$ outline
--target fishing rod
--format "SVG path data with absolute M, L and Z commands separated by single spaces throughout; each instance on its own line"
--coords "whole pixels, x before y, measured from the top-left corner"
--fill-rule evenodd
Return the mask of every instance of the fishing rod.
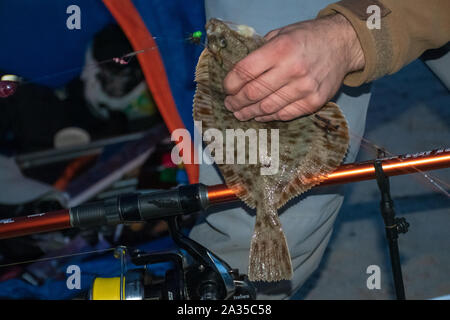
M 232 202 L 239 200 L 231 189 L 224 184 L 209 186 L 201 184 L 193 184 L 168 190 L 145 193 L 126 194 L 100 201 L 85 204 L 67 209 L 18 217 L 13 217 L 0 220 L 0 239 L 11 238 L 38 233 L 73 228 L 84 228 L 102 225 L 114 225 L 123 223 L 161 219 L 173 216 L 188 214 L 204 210 L 212 206 Z M 380 159 L 376 159 L 386 176 L 393 176 L 446 168 L 450 167 L 450 148 L 447 148 L 413 154 L 408 154 Z M 367 180 L 376 179 L 377 175 L 373 160 L 356 163 L 343 164 L 325 178 L 317 187 L 350 183 Z
M 93 300 L 127 300 L 131 299 L 184 300 L 189 299 L 252 300 L 256 298 L 256 290 L 245 274 L 241 274 L 238 269 L 234 269 L 212 252 L 183 234 L 178 225 L 177 218 L 181 215 L 188 214 L 204 210 L 211 206 L 238 201 L 233 191 L 225 185 L 206 186 L 202 184 L 193 184 L 169 190 L 146 193 L 123 194 L 116 197 L 82 205 L 68 209 L 0 220 L 0 239 L 10 238 L 37 233 L 79 227 L 83 228 L 101 225 L 113 225 L 122 223 L 160 219 L 166 219 L 173 240 L 181 250 L 175 251 L 148 253 L 139 250 L 122 247 L 116 250 L 121 261 L 121 270 L 120 277 L 106 278 L 95 278 L 89 293 L 89 298 Z M 385 230 L 389 250 L 396 295 L 398 300 L 405 300 L 405 294 L 397 236 L 407 232 L 409 225 L 404 218 L 396 218 L 387 177 L 450 167 L 450 148 L 423 152 L 342 165 L 326 177 L 319 186 L 334 185 L 376 179 L 381 194 L 380 209 L 385 225 Z M 173 267 L 167 271 L 163 279 L 158 279 L 149 273 L 147 266 L 162 262 L 172 262 Z M 126 250 L 137 269 L 125 270 L 124 256 Z M 193 258 L 192 263 L 185 265 L 186 254 Z M 147 277 L 153 281 L 144 281 Z

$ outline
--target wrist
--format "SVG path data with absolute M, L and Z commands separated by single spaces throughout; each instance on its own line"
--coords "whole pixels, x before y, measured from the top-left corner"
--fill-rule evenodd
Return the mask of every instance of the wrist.
M 364 69 L 365 64 L 365 60 L 364 53 L 362 49 L 361 44 L 358 38 L 357 34 L 352 25 L 342 14 L 336 14 L 330 17 L 337 25 L 336 30 L 339 30 L 339 34 L 342 38 L 343 43 L 345 44 L 344 49 L 346 58 L 347 73 L 355 72 Z

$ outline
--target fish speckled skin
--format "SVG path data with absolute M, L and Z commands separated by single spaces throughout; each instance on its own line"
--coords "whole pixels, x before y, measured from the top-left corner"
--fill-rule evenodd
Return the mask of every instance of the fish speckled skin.
M 331 101 L 314 114 L 286 122 L 280 121 L 261 123 L 253 120 L 242 122 L 238 120 L 224 106 L 225 93 L 223 87 L 224 78 L 237 62 L 265 43 L 263 38 L 241 30 L 250 30 L 239 28 L 237 32 L 235 26 L 212 18 L 206 25 L 208 44 L 199 59 L 196 72 L 197 89 L 194 99 L 194 119 L 202 122 L 203 132 L 211 127 L 222 131 L 224 139 L 224 151 L 226 143 L 225 129 L 256 129 L 279 129 L 279 171 L 274 175 L 261 175 L 261 170 L 268 163 L 261 163 L 260 158 L 256 164 L 248 164 L 248 152 L 258 152 L 258 146 L 246 144 L 246 164 L 217 164 L 228 187 L 232 189 L 241 200 L 257 211 L 254 232 L 251 240 L 248 275 L 251 281 L 276 281 L 293 278 L 291 260 L 285 236 L 277 212 L 287 201 L 320 183 L 325 177 L 339 166 L 343 159 L 347 150 L 349 140 L 347 123 L 338 106 Z M 271 150 L 270 139 L 266 150 Z M 299 215 L 298 224 L 302 223 Z

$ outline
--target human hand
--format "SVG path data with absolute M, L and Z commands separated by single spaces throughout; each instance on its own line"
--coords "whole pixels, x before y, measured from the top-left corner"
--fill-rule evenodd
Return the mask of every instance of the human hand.
M 344 16 L 337 14 L 323 18 L 297 23 L 269 32 L 265 37 L 267 43 L 237 63 L 224 80 L 224 88 L 228 95 L 225 100 L 225 105 L 227 109 L 233 112 L 236 118 L 242 121 L 254 119 L 258 121 L 289 120 L 317 111 L 335 95 L 346 75 L 351 72 L 363 69 L 364 65 L 364 55 L 354 29 Z

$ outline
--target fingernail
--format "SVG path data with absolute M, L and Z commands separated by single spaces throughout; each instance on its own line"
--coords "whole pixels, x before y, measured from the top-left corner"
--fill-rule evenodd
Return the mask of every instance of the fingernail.
M 229 100 L 231 99 L 227 98 L 229 97 L 225 98 L 224 103 L 225 107 L 230 111 L 233 111 L 233 107 L 230 102 Z
M 235 112 L 233 113 L 234 115 L 238 120 L 242 120 L 242 114 L 239 112 Z

